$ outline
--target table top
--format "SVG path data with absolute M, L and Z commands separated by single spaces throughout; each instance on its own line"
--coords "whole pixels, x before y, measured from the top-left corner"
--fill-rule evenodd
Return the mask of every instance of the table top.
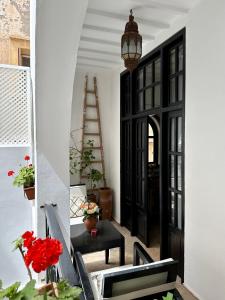
M 97 227 L 98 231 L 96 237 L 92 237 L 90 233 L 86 229 L 85 224 L 76 224 L 70 226 L 71 236 L 71 240 L 73 247 L 75 251 L 80 251 L 82 254 L 109 249 L 122 246 L 121 245 L 124 241 L 124 237 L 113 225 L 110 221 L 106 220 L 97 222 Z

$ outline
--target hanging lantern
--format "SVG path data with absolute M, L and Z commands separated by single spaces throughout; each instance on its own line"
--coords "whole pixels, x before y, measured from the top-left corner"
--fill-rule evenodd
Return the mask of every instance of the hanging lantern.
M 138 32 L 138 25 L 134 20 L 134 18 L 132 10 L 130 10 L 129 20 L 130 21 L 126 24 L 124 33 L 121 39 L 121 56 L 124 60 L 124 64 L 126 68 L 132 72 L 137 66 L 142 54 L 142 37 Z

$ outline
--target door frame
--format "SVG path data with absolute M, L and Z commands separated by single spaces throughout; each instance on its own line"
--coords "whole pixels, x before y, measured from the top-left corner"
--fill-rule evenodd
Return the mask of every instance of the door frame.
M 167 114 L 174 111 L 181 110 L 183 122 L 182 130 L 183 138 L 183 155 L 184 159 L 182 172 L 183 196 L 183 205 L 185 208 L 185 180 L 184 176 L 185 170 L 185 76 L 186 64 L 185 60 L 186 38 L 186 29 L 184 28 L 164 42 L 141 59 L 137 68 L 133 73 L 128 75 L 127 69 L 120 74 L 121 80 L 125 75 L 130 76 L 130 90 L 131 112 L 125 116 L 123 114 L 123 105 L 122 92 L 120 100 L 121 110 L 121 129 L 123 121 L 130 121 L 133 129 L 135 119 L 136 119 L 150 115 L 155 114 L 159 115 L 160 119 L 160 257 L 161 259 L 169 257 L 168 256 L 168 197 L 165 193 L 164 188 L 167 184 L 167 176 L 161 175 L 167 172 L 168 167 L 167 164 L 167 156 L 166 158 L 167 151 L 163 151 L 167 145 L 167 131 L 162 129 L 166 126 L 167 120 Z M 161 102 L 160 107 L 151 109 L 136 113 L 134 111 L 134 100 L 136 99 L 135 90 L 134 79 L 138 68 L 143 66 L 154 57 L 158 54 L 159 53 L 161 58 L 163 58 L 164 63 L 161 64 L 161 86 L 160 90 L 161 94 Z M 168 62 L 167 52 L 166 50 L 179 42 L 182 41 L 184 50 L 184 62 L 183 85 L 183 101 L 175 105 L 165 106 L 165 100 L 169 96 L 164 94 L 168 92 L 167 83 L 167 74 L 164 73 L 164 64 Z M 124 214 L 122 201 L 120 201 L 121 209 L 121 225 L 124 225 L 123 216 Z M 135 236 L 135 224 L 132 224 L 131 229 L 131 234 Z M 184 225 L 183 232 L 185 235 L 185 211 L 183 216 L 184 218 L 183 223 Z M 121 200 L 122 198 L 122 192 L 123 188 L 121 184 L 120 188 L 121 192 Z M 121 152 L 123 142 L 121 138 Z M 132 203 L 134 204 L 134 199 L 132 199 Z M 122 168 L 121 170 L 121 177 L 122 175 Z M 134 177 L 132 176 L 132 181 Z

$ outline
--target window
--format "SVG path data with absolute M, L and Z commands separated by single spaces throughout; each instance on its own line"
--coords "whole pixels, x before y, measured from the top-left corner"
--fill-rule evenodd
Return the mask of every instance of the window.
M 28 49 L 19 48 L 18 51 L 18 57 L 19 65 L 21 66 L 25 66 L 30 67 L 30 50 Z
M 122 78 L 121 79 L 121 93 L 122 111 L 122 116 L 127 116 L 131 113 L 131 109 L 130 92 L 130 74 L 128 73 L 127 75 Z
M 148 161 L 149 163 L 153 163 L 154 161 L 154 133 L 151 125 L 149 123 L 148 125 Z
M 184 83 L 184 77 L 183 75 L 184 63 L 183 44 L 179 44 L 169 50 L 169 105 L 172 105 L 183 100 L 184 98 L 184 87 L 183 89 Z
M 25 39 L 18 38 L 14 37 L 10 37 L 10 64 L 17 65 L 25 66 L 29 66 L 30 64 L 30 44 L 29 40 Z
M 156 58 L 152 60 L 144 67 L 139 69 L 137 73 L 137 93 L 136 112 L 140 112 L 146 110 L 152 109 L 153 108 L 160 107 L 160 102 L 161 96 L 160 92 L 161 74 L 161 61 L 159 57 L 156 57 Z

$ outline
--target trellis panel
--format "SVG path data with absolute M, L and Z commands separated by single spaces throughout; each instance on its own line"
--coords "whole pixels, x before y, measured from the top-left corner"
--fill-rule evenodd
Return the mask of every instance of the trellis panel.
M 29 146 L 31 143 L 31 100 L 30 77 L 30 72 L 29 68 L 1 65 L 0 68 L 0 146 Z

